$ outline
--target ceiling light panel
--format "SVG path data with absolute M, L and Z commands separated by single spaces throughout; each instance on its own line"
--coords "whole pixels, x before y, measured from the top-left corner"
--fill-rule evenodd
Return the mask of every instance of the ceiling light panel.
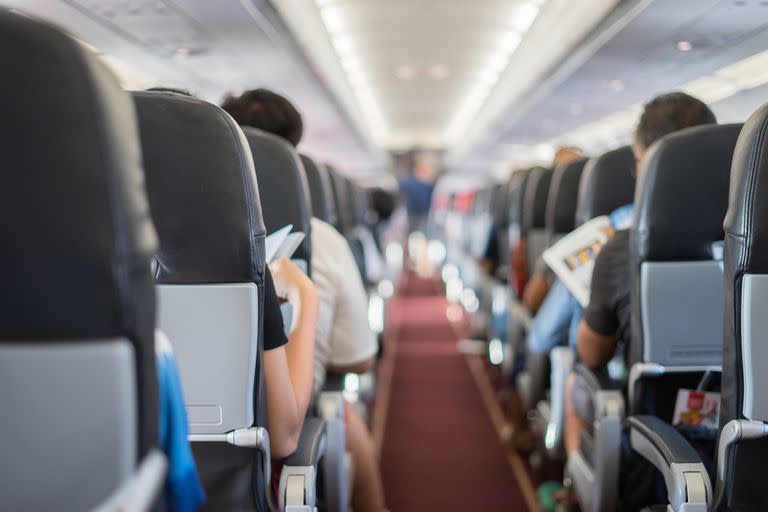
M 362 2 L 358 0 L 315 0 L 315 4 L 354 97 L 366 103 L 360 107 L 367 123 L 376 125 L 374 139 L 382 146 L 395 149 L 426 144 L 445 147 L 456 138 L 456 127 L 474 116 L 509 65 L 510 60 L 547 2 L 543 0 L 455 0 L 448 2 L 441 0 L 397 0 Z

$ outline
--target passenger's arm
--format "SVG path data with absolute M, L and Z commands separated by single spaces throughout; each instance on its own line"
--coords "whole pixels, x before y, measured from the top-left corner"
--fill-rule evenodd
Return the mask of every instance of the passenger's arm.
M 600 334 L 591 328 L 585 320 L 581 320 L 578 330 L 577 349 L 577 353 L 582 363 L 589 368 L 594 370 L 608 363 L 613 357 L 615 353 L 617 345 L 617 339 L 616 334 L 608 335 L 604 335 Z
M 537 270 L 533 275 L 526 285 L 523 293 L 523 297 L 522 301 L 525 307 L 530 311 L 532 315 L 536 313 L 545 299 L 549 291 L 550 285 L 543 272 Z
M 608 363 L 615 353 L 618 342 L 619 320 L 617 311 L 620 303 L 628 299 L 625 287 L 627 276 L 627 264 L 619 257 L 625 247 L 623 241 L 616 238 L 610 240 L 598 255 L 595 264 L 590 285 L 590 302 L 583 312 L 583 316 L 578 328 L 577 341 L 577 354 L 584 365 L 593 370 Z
M 286 457 L 295 451 L 312 393 L 315 324 L 317 320 L 318 301 L 316 291 L 311 281 L 294 264 L 287 260 L 278 260 L 270 265 L 275 284 L 277 295 L 288 300 L 293 305 L 293 324 L 286 346 L 264 351 L 265 374 L 267 393 L 270 439 L 273 457 L 277 459 Z

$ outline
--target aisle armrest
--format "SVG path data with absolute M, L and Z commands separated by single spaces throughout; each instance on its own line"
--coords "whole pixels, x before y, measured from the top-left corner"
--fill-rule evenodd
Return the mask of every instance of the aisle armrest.
M 712 500 L 712 487 L 706 468 L 697 452 L 679 432 L 669 424 L 654 416 L 630 416 L 628 423 L 630 430 L 630 439 L 633 449 L 650 462 L 662 473 L 667 489 L 669 505 L 675 511 L 683 512 L 706 511 Z
M 325 421 L 319 418 L 305 418 L 297 449 L 294 453 L 285 459 L 280 478 L 278 499 L 279 503 L 279 510 L 287 512 L 313 512 L 316 502 L 316 490 L 318 466 L 326 451 L 326 426 Z

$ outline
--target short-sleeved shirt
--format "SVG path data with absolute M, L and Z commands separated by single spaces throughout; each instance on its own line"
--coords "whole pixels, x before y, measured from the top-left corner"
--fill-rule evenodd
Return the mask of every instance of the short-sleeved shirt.
M 629 230 L 619 230 L 603 247 L 596 260 L 591 283 L 590 303 L 584 311 L 583 318 L 589 327 L 599 334 L 606 336 L 617 334 L 617 339 L 622 340 L 626 343 L 630 334 L 629 234 Z
M 325 381 L 327 366 L 347 366 L 357 364 L 367 360 L 375 355 L 378 349 L 377 339 L 368 322 L 368 300 L 359 271 L 349 245 L 344 237 L 330 225 L 313 217 L 311 221 L 312 237 L 312 278 L 317 290 L 319 302 L 319 311 L 316 331 L 314 369 L 314 389 L 317 391 Z
M 272 275 L 268 267 L 265 270 L 264 320 L 263 318 L 264 350 L 271 350 L 285 345 L 288 341 L 284 326 L 283 317 L 280 307 L 280 302 L 277 295 Z

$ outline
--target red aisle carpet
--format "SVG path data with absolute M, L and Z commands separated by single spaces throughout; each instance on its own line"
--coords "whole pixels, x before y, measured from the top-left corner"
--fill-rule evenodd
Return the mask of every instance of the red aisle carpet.
M 391 304 L 390 327 L 394 342 L 388 346 L 395 351 L 381 456 L 381 463 L 388 507 L 392 512 L 459 511 L 527 511 L 524 499 L 506 457 L 496 431 L 463 355 L 456 350 L 457 338 L 446 317 L 446 300 L 437 293 L 435 284 L 410 275 L 405 287 Z

